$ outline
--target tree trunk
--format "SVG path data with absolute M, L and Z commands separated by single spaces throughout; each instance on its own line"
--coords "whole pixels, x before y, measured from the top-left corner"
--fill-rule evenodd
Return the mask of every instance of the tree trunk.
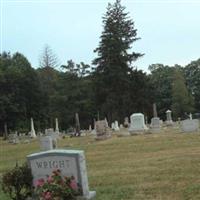
M 4 140 L 7 140 L 8 138 L 7 124 L 5 121 L 4 126 Z

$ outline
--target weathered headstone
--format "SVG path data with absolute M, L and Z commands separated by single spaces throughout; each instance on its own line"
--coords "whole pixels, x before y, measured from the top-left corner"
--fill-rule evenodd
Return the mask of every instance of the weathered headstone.
M 55 131 L 58 135 L 59 133 L 58 120 L 58 118 L 55 118 Z
M 45 129 L 45 134 L 46 136 L 50 136 L 52 139 L 53 145 L 53 149 L 56 149 L 57 147 L 57 139 L 59 139 L 59 135 L 55 132 L 54 132 L 53 128 L 48 128 L 50 129 Z
M 112 130 L 116 129 L 115 128 L 115 124 L 116 123 L 112 122 L 111 127 Z
M 15 134 L 9 134 L 8 137 L 8 142 L 12 144 L 16 144 L 20 143 L 20 141 L 18 136 L 15 132 Z
M 120 129 L 123 129 L 124 128 L 123 124 L 120 124 Z
M 110 137 L 111 137 L 109 130 L 109 129 L 105 120 L 98 120 L 100 121 L 96 121 L 95 125 L 96 129 L 96 136 L 97 136 L 96 138 L 97 140 L 106 139 Z
M 160 130 L 160 119 L 157 117 L 153 117 L 151 120 L 151 131 L 154 132 L 159 132 Z
M 184 132 L 197 132 L 199 129 L 199 120 L 197 119 L 189 120 L 191 119 L 188 119 L 181 121 L 180 126 L 181 124 L 181 130 Z
M 53 171 L 57 169 L 61 170 L 61 173 L 63 177 L 65 176 L 69 177 L 73 176 L 80 187 L 81 191 L 81 195 L 82 199 L 84 199 L 88 200 L 93 198 L 97 195 L 95 191 L 89 191 L 87 172 L 86 167 L 86 163 L 84 153 L 83 151 L 71 150 L 50 150 L 48 151 L 32 154 L 27 156 L 28 161 L 31 168 L 32 173 L 33 177 L 33 184 L 34 184 L 38 181 L 36 180 L 43 178 L 43 179 L 47 179 L 47 175 L 51 175 Z
M 119 131 L 120 130 L 119 127 L 118 122 L 119 121 L 115 120 L 114 125 L 114 129 L 115 131 Z
M 169 125 L 173 125 L 173 123 L 171 115 L 171 110 L 167 110 L 166 113 L 166 125 L 171 126 Z
M 77 112 L 75 115 L 75 134 L 76 136 L 80 136 L 80 127 L 79 116 Z
M 106 117 L 105 120 L 104 118 L 107 128 L 109 127 L 108 122 Z
M 148 124 L 148 116 L 145 116 L 145 124 L 149 125 Z
M 129 127 L 129 119 L 130 118 L 126 117 L 124 119 L 124 127 L 127 128 Z
M 94 128 L 91 132 L 91 134 L 95 136 L 96 134 L 96 119 L 93 119 L 94 123 Z
M 157 114 L 157 110 L 155 102 L 153 105 L 153 118 L 151 120 L 151 131 L 154 132 L 160 132 L 160 119 Z
M 40 140 L 40 150 L 43 151 L 52 150 L 53 148 L 53 140 L 51 136 L 44 136 L 46 137 L 41 137 Z
M 90 124 L 89 126 L 89 132 L 93 131 L 92 130 L 92 128 Z
M 145 125 L 144 116 L 142 113 L 135 113 L 131 115 L 130 118 L 131 123 L 130 126 L 129 130 L 130 134 L 143 133 L 148 130 L 147 126 Z
M 37 137 L 35 132 L 34 125 L 33 118 L 31 118 L 31 131 L 29 132 L 30 136 L 30 137 L 35 138 Z

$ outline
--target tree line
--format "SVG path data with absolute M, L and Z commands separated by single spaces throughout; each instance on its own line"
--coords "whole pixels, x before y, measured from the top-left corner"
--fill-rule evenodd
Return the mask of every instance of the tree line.
M 4 126 L 6 123 L 9 130 L 17 130 L 26 133 L 29 129 L 31 116 L 34 120 L 36 130 L 42 131 L 46 128 L 54 127 L 54 120 L 58 117 L 60 127 L 64 130 L 74 126 L 75 122 L 75 113 L 79 113 L 81 128 L 88 128 L 90 124 L 93 124 L 94 119 L 102 119 L 106 117 L 109 123 L 116 120 L 123 124 L 124 118 L 136 112 L 143 112 L 149 119 L 153 116 L 152 104 L 157 103 L 158 115 L 165 120 L 165 113 L 168 108 L 172 110 L 174 119 L 186 117 L 186 113 L 196 113 L 200 112 L 200 59 L 194 61 L 183 67 L 179 65 L 169 66 L 161 64 L 153 64 L 149 66 L 150 75 L 134 67 L 133 62 L 145 54 L 132 51 L 134 42 L 140 39 L 137 35 L 137 29 L 135 29 L 134 22 L 121 4 L 120 0 L 116 0 L 114 4 L 108 4 L 107 10 L 103 17 L 103 29 L 98 47 L 93 51 L 97 54 L 93 61 L 91 66 L 82 62 L 78 64 L 69 59 L 65 64 L 59 65 L 56 57 L 53 53 L 49 46 L 46 46 L 40 60 L 40 65 L 37 69 L 33 68 L 27 58 L 19 52 L 12 54 L 8 52 L 1 52 L 0 58 L 0 132 L 4 132 Z

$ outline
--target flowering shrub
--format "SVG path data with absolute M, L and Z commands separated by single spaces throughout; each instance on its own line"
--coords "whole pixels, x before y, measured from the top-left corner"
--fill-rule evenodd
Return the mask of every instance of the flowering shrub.
M 53 171 L 52 175 L 47 177 L 47 179 L 46 180 L 42 179 L 37 180 L 34 185 L 35 185 L 35 190 L 37 195 L 40 200 L 71 200 L 75 199 L 76 196 L 80 194 L 80 189 L 74 177 L 64 177 L 64 179 L 61 175 L 61 171 L 58 169 L 54 171 Z
M 32 195 L 32 182 L 33 178 L 31 173 L 31 169 L 29 168 L 27 163 L 25 163 L 21 166 L 16 165 L 13 169 L 12 169 L 4 173 L 2 177 L 2 182 L 1 184 L 3 192 L 8 194 L 12 200 L 22 200 L 26 199 Z

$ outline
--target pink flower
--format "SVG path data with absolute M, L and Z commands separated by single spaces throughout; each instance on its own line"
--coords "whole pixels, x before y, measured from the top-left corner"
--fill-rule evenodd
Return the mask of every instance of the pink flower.
M 74 190 L 78 190 L 78 186 L 75 180 L 76 179 L 72 179 L 70 183 L 70 187 Z
M 52 175 L 51 177 L 50 175 L 47 179 L 48 184 L 49 183 L 52 183 L 53 181 Z
M 44 199 L 47 200 L 51 200 L 52 194 L 51 196 L 51 192 L 46 192 L 44 196 Z
M 40 187 L 44 185 L 45 182 L 43 178 L 36 180 L 37 181 L 33 184 L 37 187 Z

